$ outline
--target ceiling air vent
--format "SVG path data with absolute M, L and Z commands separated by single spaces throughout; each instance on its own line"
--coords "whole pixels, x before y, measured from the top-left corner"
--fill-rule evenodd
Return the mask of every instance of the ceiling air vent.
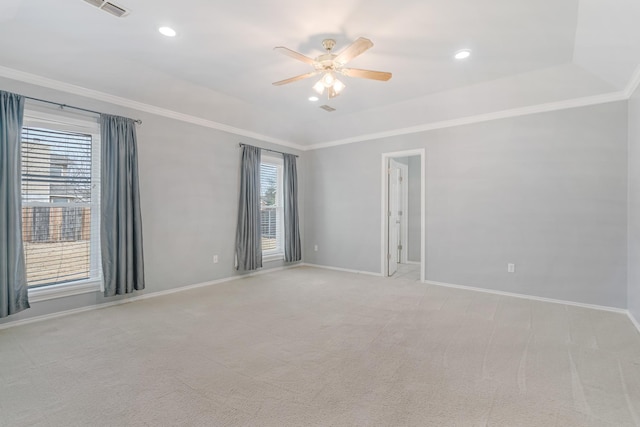
M 101 0 L 83 0 L 86 2 L 96 7 L 117 17 L 123 17 L 127 16 L 130 12 L 121 6 L 119 6 L 109 1 Z
M 318 108 L 320 108 L 328 112 L 332 112 L 336 110 L 336 109 L 328 105 L 323 105 Z

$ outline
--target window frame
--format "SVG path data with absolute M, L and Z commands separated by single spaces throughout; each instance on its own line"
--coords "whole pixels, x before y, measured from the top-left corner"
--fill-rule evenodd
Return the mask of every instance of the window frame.
M 276 241 L 277 246 L 273 249 L 262 250 L 263 261 L 267 262 L 280 260 L 284 260 L 284 226 L 283 181 L 283 174 L 284 162 L 282 156 L 262 153 L 261 156 L 261 166 L 264 164 L 277 167 L 276 178 L 276 210 L 278 214 L 276 224 L 276 235 L 280 237 Z M 262 196 L 262 188 L 260 193 Z
M 103 279 L 100 248 L 100 175 L 101 171 L 100 126 L 97 118 L 69 114 L 64 111 L 47 112 L 27 106 L 24 111 L 23 128 L 35 127 L 57 131 L 89 134 L 92 138 L 91 145 L 91 174 L 92 178 L 91 201 L 87 204 L 91 208 L 90 255 L 89 278 L 32 287 L 28 287 L 29 302 L 35 302 L 81 294 L 103 291 Z M 31 205 L 23 202 L 22 207 Z

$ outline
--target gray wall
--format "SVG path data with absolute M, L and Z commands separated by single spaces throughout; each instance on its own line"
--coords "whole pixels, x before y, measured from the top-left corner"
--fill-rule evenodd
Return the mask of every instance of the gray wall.
M 628 257 L 628 310 L 640 324 L 640 89 L 638 89 L 629 101 L 629 203 L 628 246 L 629 250 Z
M 137 128 L 139 151 L 139 167 L 143 224 L 146 283 L 146 290 L 132 295 L 162 291 L 237 275 L 233 267 L 240 157 L 239 142 L 300 154 L 294 150 L 215 130 L 107 104 L 5 79 L 0 79 L 0 89 L 143 120 L 143 124 Z M 93 293 L 35 303 L 31 309 L 5 319 L 1 323 L 115 300 L 119 298 L 104 298 L 98 293 Z M 302 161 L 297 171 L 303 187 L 304 169 Z M 283 266 L 282 262 L 265 263 L 265 268 Z M 214 254 L 219 254 L 219 263 L 214 265 L 212 258 Z M 304 193 L 300 191 L 300 208 L 304 202 Z
M 387 138 L 306 152 L 305 262 L 377 273 L 381 271 L 381 153 L 426 148 L 427 238 L 427 262 L 425 274 L 428 280 L 621 308 L 627 305 L 627 102 L 617 102 Z M 516 264 L 516 273 L 506 273 L 509 262 Z
M 316 150 L 305 152 L 304 160 L 306 184 L 303 191 L 305 195 L 304 215 L 306 220 L 305 237 L 303 244 L 304 260 L 308 263 L 368 272 L 380 273 L 381 223 L 381 156 L 378 142 L 372 142 L 375 147 L 369 147 L 365 144 L 354 144 L 339 146 L 329 149 Z M 314 244 L 319 250 L 314 250 Z
M 371 141 L 306 152 L 299 159 L 304 261 L 309 263 L 380 273 L 381 193 L 381 153 L 426 147 L 427 159 L 427 253 L 426 276 L 428 280 L 625 308 L 628 296 L 630 310 L 640 319 L 640 182 L 640 96 L 637 92 L 630 104 L 621 102 L 502 120 Z M 1 89 L 145 120 L 138 129 L 147 286 L 143 294 L 233 276 L 233 247 L 237 198 L 239 153 L 237 145 L 240 141 L 290 152 L 294 150 L 6 79 L 0 79 Z M 0 323 L 115 300 L 93 293 L 32 304 L 33 308 L 4 320 Z M 506 273 L 507 262 L 516 262 L 516 274 Z M 627 235 L 627 178 L 629 183 L 629 230 Z M 627 176 L 627 128 L 629 132 L 629 172 Z M 221 256 L 219 265 L 210 261 L 213 254 Z M 271 262 L 267 267 L 283 265 Z
M 421 238 L 420 240 L 421 225 L 420 221 L 421 217 L 420 207 L 421 187 L 421 169 L 420 156 L 410 156 L 408 159 L 408 245 L 408 262 L 420 262 L 420 250 Z

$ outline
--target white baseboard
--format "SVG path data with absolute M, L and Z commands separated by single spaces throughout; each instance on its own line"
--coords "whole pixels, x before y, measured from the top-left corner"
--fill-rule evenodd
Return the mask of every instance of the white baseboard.
M 274 272 L 300 267 L 310 267 L 379 277 L 383 277 L 382 273 L 377 273 L 306 263 L 300 263 L 293 265 L 261 270 L 255 272 L 199 283 L 162 291 L 139 295 L 116 301 L 103 303 L 29 318 L 0 324 L 0 330 L 8 328 L 57 318 L 80 313 L 138 301 L 219 284 Z M 581 303 L 571 301 L 554 299 L 488 289 L 433 281 L 424 281 L 425 284 L 473 291 L 518 298 L 580 307 L 626 314 L 640 333 L 640 322 L 628 310 L 612 307 Z
M 631 321 L 634 325 L 640 334 L 640 321 L 634 317 L 634 315 L 629 311 L 627 314 Z
M 13 327 L 44 321 L 88 311 L 105 308 L 112 306 L 124 304 L 132 301 L 134 298 L 104 303 L 72 309 L 44 315 L 36 316 L 25 319 L 10 321 L 6 323 L 0 324 L 0 330 L 7 329 Z
M 314 264 L 306 263 L 302 263 L 301 266 L 312 267 L 317 268 L 344 272 L 367 275 L 378 277 L 383 277 L 383 274 L 379 273 L 349 269 L 342 268 L 323 265 Z
M 102 303 L 58 312 L 9 322 L 0 324 L 0 330 L 22 325 L 48 320 L 94 310 L 110 307 L 172 294 L 176 293 L 200 288 L 224 283 L 241 279 L 298 267 L 304 264 L 295 264 L 295 265 L 272 268 L 210 281 L 184 286 L 167 290 L 138 295 L 116 301 Z
M 460 285 L 431 281 L 424 281 L 424 283 L 431 285 L 452 288 L 467 290 L 505 296 L 538 301 L 574 306 L 618 313 L 629 315 L 628 310 L 614 307 L 595 305 L 565 300 L 561 300 L 535 296 L 523 294 L 508 292 L 493 290 L 482 288 Z
M 415 265 L 419 265 L 422 264 L 418 261 L 408 261 L 403 264 Z

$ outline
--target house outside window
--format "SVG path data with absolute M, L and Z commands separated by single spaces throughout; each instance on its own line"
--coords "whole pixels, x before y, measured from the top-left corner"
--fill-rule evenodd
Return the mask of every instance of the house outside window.
M 31 301 L 100 290 L 102 275 L 100 257 L 100 147 L 99 125 L 96 120 L 72 118 L 64 115 L 32 111 L 25 111 L 21 145 L 22 171 L 22 222 L 27 281 Z
M 282 158 L 263 154 L 260 169 L 260 179 L 261 187 L 260 191 L 261 237 L 263 256 L 264 261 L 282 259 L 284 255 L 283 244 L 283 230 L 284 226 L 283 217 L 283 203 L 282 199 L 283 179 L 283 163 Z

